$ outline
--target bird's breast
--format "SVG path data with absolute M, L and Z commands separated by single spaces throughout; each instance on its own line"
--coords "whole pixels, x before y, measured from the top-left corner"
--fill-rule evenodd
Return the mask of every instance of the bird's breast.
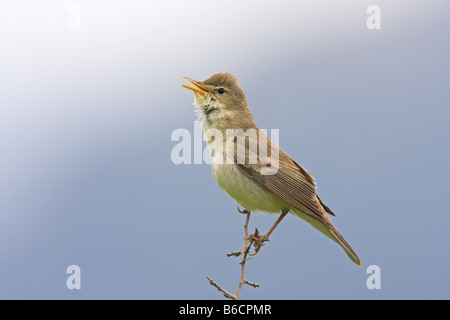
M 210 150 L 212 171 L 213 177 L 221 188 L 230 196 L 234 199 L 243 207 L 249 211 L 254 212 L 280 213 L 287 205 L 284 201 L 268 190 L 260 185 L 244 173 L 235 163 L 235 156 L 226 150 L 234 150 L 229 144 L 233 143 L 232 141 L 228 142 L 221 140 L 217 141 L 212 141 L 207 145 Z

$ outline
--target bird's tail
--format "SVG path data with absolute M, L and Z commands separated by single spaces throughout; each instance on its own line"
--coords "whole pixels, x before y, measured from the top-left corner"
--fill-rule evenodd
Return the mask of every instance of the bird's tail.
M 361 266 L 362 264 L 360 259 L 356 253 L 332 224 L 330 220 L 326 225 L 318 220 L 294 208 L 293 213 L 309 223 L 315 228 L 324 234 L 329 238 L 336 242 L 342 247 L 349 257 L 356 265 Z
M 353 249 L 351 247 L 337 230 L 334 226 L 331 227 L 329 231 L 333 236 L 335 241 L 339 244 L 340 244 L 349 257 L 356 265 L 361 266 L 362 264 L 360 259 Z

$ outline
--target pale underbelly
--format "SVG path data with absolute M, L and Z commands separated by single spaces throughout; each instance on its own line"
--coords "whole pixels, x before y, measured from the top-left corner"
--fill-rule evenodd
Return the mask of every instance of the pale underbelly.
M 284 209 L 289 209 L 290 207 L 286 202 L 254 181 L 244 173 L 234 164 L 216 164 L 212 163 L 212 170 L 213 176 L 219 185 L 227 194 L 233 198 L 243 207 L 247 210 L 256 213 L 260 212 L 279 213 Z

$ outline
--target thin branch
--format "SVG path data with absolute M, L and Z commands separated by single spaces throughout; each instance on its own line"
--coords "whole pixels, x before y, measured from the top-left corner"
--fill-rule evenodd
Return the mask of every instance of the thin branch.
M 207 276 L 207 278 L 212 286 L 216 287 L 219 291 L 223 293 L 225 297 L 234 300 L 238 299 L 242 288 L 244 284 L 250 285 L 255 288 L 259 288 L 259 284 L 250 282 L 245 279 L 245 271 L 246 261 L 250 259 L 246 257 L 249 255 L 250 247 L 254 242 L 250 236 L 249 238 L 248 230 L 248 226 L 251 212 L 247 211 L 242 212 L 238 209 L 242 213 L 246 213 L 246 220 L 244 226 L 244 243 L 242 249 L 238 251 L 226 254 L 228 257 L 235 256 L 241 256 L 241 261 L 240 263 L 241 267 L 241 271 L 240 280 L 237 287 L 235 294 L 233 295 L 223 288 L 212 279 Z
M 260 285 L 257 283 L 252 283 L 246 280 L 245 283 L 255 288 L 259 288 Z
M 251 213 L 247 212 L 246 216 L 246 220 L 244 226 L 244 244 L 242 250 L 241 248 L 241 253 L 242 259 L 240 263 L 241 267 L 241 275 L 239 283 L 236 291 L 234 295 L 236 300 L 238 299 L 241 290 L 243 285 L 245 284 L 247 280 L 245 278 L 245 267 L 247 259 L 247 256 L 249 252 L 251 244 L 249 244 L 248 226 Z
M 240 256 L 242 252 L 241 251 L 240 249 L 239 251 L 233 252 L 227 254 L 227 257 L 236 256 L 236 257 Z
M 220 286 L 216 281 L 212 279 L 207 276 L 206 277 L 210 282 L 211 285 L 215 287 L 221 292 L 222 292 L 225 297 L 234 300 L 236 300 L 235 296 L 231 294 Z

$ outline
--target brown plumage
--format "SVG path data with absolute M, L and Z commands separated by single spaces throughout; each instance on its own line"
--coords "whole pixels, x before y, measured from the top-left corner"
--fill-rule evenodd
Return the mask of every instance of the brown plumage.
M 213 175 L 219 186 L 245 208 L 249 211 L 263 211 L 271 213 L 283 213 L 282 218 L 288 211 L 300 217 L 340 245 L 354 263 L 360 266 L 361 262 L 358 256 L 333 225 L 328 214 L 335 216 L 331 209 L 323 203 L 316 192 L 316 184 L 313 176 L 271 141 L 255 124 L 253 117 L 248 109 L 245 95 L 236 78 L 228 73 L 219 73 L 202 82 L 198 82 L 187 78 L 196 87 L 183 86 L 194 91 L 195 97 L 195 104 L 199 115 L 203 120 L 202 125 L 211 153 Z M 271 155 L 260 152 L 261 143 L 265 143 Z M 234 130 L 234 136 L 228 136 L 228 130 Z M 220 140 L 217 136 L 217 132 L 222 133 Z M 217 150 L 222 150 L 224 154 L 218 154 Z M 246 151 L 239 154 L 239 149 Z M 229 150 L 233 151 L 230 156 Z

